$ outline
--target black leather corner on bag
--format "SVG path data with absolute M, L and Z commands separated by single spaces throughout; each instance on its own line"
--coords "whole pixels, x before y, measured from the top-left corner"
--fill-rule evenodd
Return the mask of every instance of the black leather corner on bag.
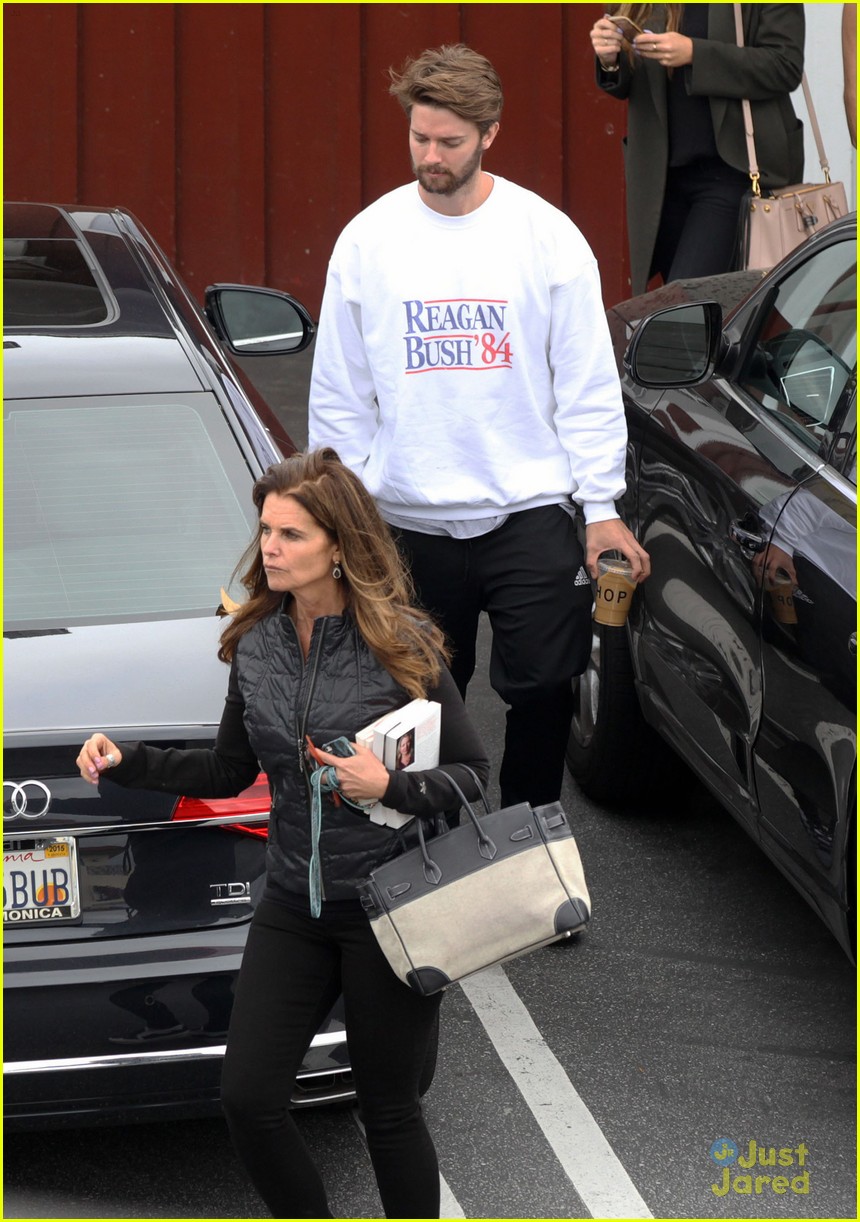
M 560 936 L 568 936 L 583 929 L 588 923 L 590 919 L 590 913 L 583 900 L 569 899 L 559 907 L 556 913 L 555 922 L 555 928 Z
M 433 967 L 423 967 L 409 972 L 405 981 L 413 991 L 423 996 L 428 996 L 449 986 L 453 982 L 440 970 Z

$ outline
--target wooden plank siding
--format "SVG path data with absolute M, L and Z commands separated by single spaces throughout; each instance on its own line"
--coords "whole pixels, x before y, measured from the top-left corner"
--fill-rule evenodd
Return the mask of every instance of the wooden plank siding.
M 604 7 L 598 4 L 327 4 L 50 4 L 4 5 L 5 91 L 4 198 L 126 206 L 151 230 L 199 297 L 212 280 L 264 283 L 290 290 L 317 313 L 331 246 L 345 222 L 371 200 L 410 178 L 405 118 L 388 91 L 387 69 L 429 46 L 461 40 L 486 53 L 499 69 L 506 94 L 501 133 L 485 160 L 486 168 L 526 185 L 569 213 L 591 242 L 600 263 L 607 303 L 628 295 L 621 148 L 625 108 L 596 90 L 588 31 Z
M 145 201 L 145 222 L 174 249 L 177 158 L 175 70 L 175 18 L 172 5 L 77 4 L 78 16 L 78 183 L 75 201 L 107 206 L 128 199 Z M 7 66 L 11 47 L 6 43 Z
M 4 8 L 4 197 L 28 200 L 76 200 L 79 186 L 78 162 L 79 112 L 78 79 L 79 13 L 76 5 L 30 4 Z

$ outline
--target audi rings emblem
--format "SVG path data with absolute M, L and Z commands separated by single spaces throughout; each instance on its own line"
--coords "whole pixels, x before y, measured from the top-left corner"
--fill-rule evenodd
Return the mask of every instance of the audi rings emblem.
M 29 780 L 21 783 L 3 782 L 4 800 L 4 820 L 21 816 L 27 819 L 37 819 L 47 814 L 51 801 L 51 793 L 45 784 L 37 780 Z

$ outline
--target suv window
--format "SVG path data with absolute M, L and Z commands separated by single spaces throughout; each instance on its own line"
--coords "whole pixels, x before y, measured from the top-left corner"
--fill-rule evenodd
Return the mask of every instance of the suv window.
M 6 630 L 63 627 L 75 624 L 124 621 L 199 614 L 214 615 L 235 566 L 253 534 L 255 519 L 250 495 L 253 477 L 213 396 L 201 394 L 183 402 L 147 396 L 99 400 L 7 404 L 4 451 L 5 557 L 4 588 Z
M 77 241 L 61 238 L 16 239 L 5 238 L 3 244 L 4 252 L 3 327 L 78 326 L 95 325 L 106 321 L 111 312 Z
M 824 457 L 830 448 L 856 368 L 856 255 L 854 242 L 844 241 L 820 250 L 785 278 L 774 292 L 768 309 L 760 316 L 738 382 L 767 412 L 773 414 L 813 451 Z

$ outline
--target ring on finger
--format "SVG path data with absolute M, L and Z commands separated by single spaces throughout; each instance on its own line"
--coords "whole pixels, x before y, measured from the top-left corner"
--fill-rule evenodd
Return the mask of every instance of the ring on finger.
M 116 766 L 117 762 L 115 754 L 112 752 L 108 752 L 105 757 L 107 761 L 109 768 L 112 768 Z

